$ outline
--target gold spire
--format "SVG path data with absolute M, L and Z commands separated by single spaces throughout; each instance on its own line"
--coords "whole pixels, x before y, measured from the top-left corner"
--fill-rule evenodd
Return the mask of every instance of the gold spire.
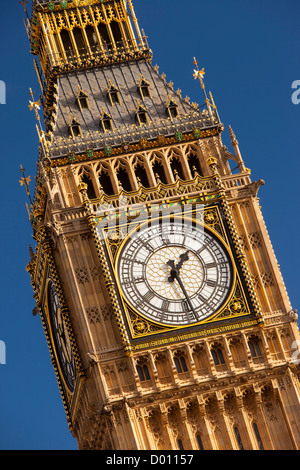
M 201 71 L 198 66 L 198 62 L 194 56 L 194 60 L 193 64 L 194 64 L 196 68 L 194 71 L 194 75 L 195 80 L 199 79 L 202 88 L 205 96 L 205 100 L 211 119 L 213 119 L 213 114 L 211 108 L 211 104 L 207 95 L 203 78 L 204 78 L 205 72 L 204 68 L 203 67 Z

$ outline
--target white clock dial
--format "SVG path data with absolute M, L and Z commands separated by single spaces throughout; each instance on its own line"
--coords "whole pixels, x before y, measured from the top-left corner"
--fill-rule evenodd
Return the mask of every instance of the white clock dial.
M 176 326 L 193 324 L 201 321 L 217 312 L 229 296 L 233 280 L 233 272 L 231 259 L 223 243 L 211 232 L 199 224 L 185 223 L 180 219 L 175 218 L 173 222 L 163 220 L 150 226 L 146 223 L 130 236 L 124 245 L 119 256 L 117 269 L 120 288 L 126 301 L 138 312 L 149 319 L 163 324 Z

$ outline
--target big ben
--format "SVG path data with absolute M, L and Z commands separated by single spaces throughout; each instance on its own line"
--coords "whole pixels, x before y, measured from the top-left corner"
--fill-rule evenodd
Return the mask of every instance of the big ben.
M 222 144 L 223 127 L 213 96 L 205 88 L 205 72 L 194 58 L 194 78 L 199 81 L 205 104 L 200 106 L 181 95 L 152 62 L 152 54 L 146 37 L 137 20 L 132 0 L 33 1 L 32 16 L 27 25 L 31 48 L 42 91 L 44 126 L 39 129 L 40 142 L 35 194 L 29 211 L 35 244 L 27 267 L 62 398 L 70 431 L 82 450 L 261 450 L 300 449 L 299 365 L 294 359 L 294 346 L 299 340 L 296 313 L 291 306 L 261 211 L 258 194 L 263 181 L 253 181 L 244 161 L 233 129 L 229 127 L 232 152 Z M 229 161 L 235 161 L 238 172 L 232 173 Z

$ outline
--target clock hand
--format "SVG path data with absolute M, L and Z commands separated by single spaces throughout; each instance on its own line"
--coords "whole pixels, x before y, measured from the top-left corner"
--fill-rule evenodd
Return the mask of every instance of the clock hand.
M 174 282 L 174 281 L 176 277 L 176 270 L 179 274 L 179 271 L 182 267 L 184 263 L 185 262 L 189 260 L 188 251 L 186 251 L 186 252 L 180 255 L 180 260 L 175 267 L 175 261 L 173 260 L 169 260 L 166 264 L 171 267 L 171 275 L 168 279 L 169 282 Z
M 186 251 L 186 252 L 180 255 L 180 262 L 176 265 L 176 269 L 180 270 L 184 263 L 185 262 L 189 260 L 189 256 L 188 255 L 189 251 Z
M 186 299 L 188 305 L 190 309 L 194 315 L 194 316 L 197 320 L 197 315 L 194 310 L 193 306 L 189 297 L 182 281 L 179 275 L 179 271 L 177 270 L 176 269 L 175 279 L 177 280 L 180 287 Z

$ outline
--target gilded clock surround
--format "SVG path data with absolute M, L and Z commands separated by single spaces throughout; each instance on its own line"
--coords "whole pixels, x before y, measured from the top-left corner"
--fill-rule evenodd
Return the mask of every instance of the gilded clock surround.
M 30 109 L 35 111 L 40 144 L 35 191 L 28 209 L 36 247 L 31 249 L 28 267 L 36 305 L 34 311 L 41 319 L 70 428 L 81 449 L 140 450 L 300 449 L 299 365 L 294 360 L 294 345 L 299 339 L 296 311 L 292 309 L 262 215 L 258 192 L 264 181 L 251 181 L 251 172 L 245 166 L 236 136 L 229 125 L 232 152 L 222 144 L 223 127 L 211 93 L 206 93 L 203 70 L 199 70 L 196 59 L 194 77 L 200 81 L 206 104 L 200 107 L 182 94 L 151 61 L 153 55 L 144 32 L 140 30 L 131 0 L 83 0 L 38 2 L 33 0 L 32 18 L 26 24 L 43 99 L 44 131 L 39 114 L 40 103 L 31 91 Z M 218 311 L 194 325 L 170 326 L 148 319 L 125 302 L 117 280 L 116 263 L 131 229 L 143 221 L 160 217 L 166 212 L 175 218 L 184 213 L 212 231 L 229 251 L 235 275 L 230 294 Z M 50 278 L 54 282 L 77 371 L 74 390 L 69 390 L 60 366 L 47 306 L 47 287 Z M 30 180 L 23 174 L 27 189 Z M 231 160 L 237 169 L 231 170 Z
M 240 327 L 239 323 L 232 324 L 232 320 L 236 321 L 241 320 L 252 320 L 252 324 L 255 324 L 249 303 L 245 295 L 243 287 L 239 275 L 234 267 L 234 280 L 226 302 L 215 314 L 204 320 L 199 322 L 198 325 L 204 327 L 208 324 L 213 322 L 216 328 L 216 322 L 218 322 L 230 319 L 232 329 Z M 138 311 L 132 308 L 121 295 L 124 310 L 126 314 L 127 323 L 131 338 L 134 340 L 143 339 L 144 345 L 147 336 L 152 336 L 162 333 L 166 334 L 165 342 L 174 341 L 179 334 L 177 330 L 192 328 L 188 326 L 167 327 L 156 322 L 152 322 L 140 316 Z M 131 221 L 124 225 L 120 223 L 117 228 L 117 234 L 114 227 L 110 229 L 103 229 L 103 233 L 102 237 L 106 242 L 106 246 L 108 250 L 115 278 L 117 279 L 116 267 L 118 262 L 118 257 L 122 255 L 122 247 L 130 237 L 132 231 L 138 230 L 142 223 L 140 219 L 135 225 L 132 219 Z M 202 223 L 206 221 L 206 226 L 210 228 L 227 246 L 228 252 L 230 250 L 226 233 L 220 214 L 218 206 L 205 207 L 204 212 L 191 209 L 184 213 L 185 220 L 198 220 L 201 213 Z M 192 337 L 201 336 L 201 329 L 196 333 L 197 325 L 194 324 Z M 142 344 L 135 344 L 131 347 L 140 349 Z M 171 332 L 173 339 L 167 339 Z M 151 219 L 150 224 L 155 223 L 155 219 Z M 120 285 L 116 288 L 121 292 L 122 290 Z M 155 339 L 152 339 L 152 344 L 155 344 Z M 178 215 L 173 219 L 178 219 Z M 170 217 L 170 224 L 172 220 L 172 217 Z M 124 238 L 123 232 L 127 236 Z M 255 321 L 259 324 L 259 319 Z M 215 331 L 212 327 L 211 331 Z M 232 260 L 234 266 L 233 257 Z

